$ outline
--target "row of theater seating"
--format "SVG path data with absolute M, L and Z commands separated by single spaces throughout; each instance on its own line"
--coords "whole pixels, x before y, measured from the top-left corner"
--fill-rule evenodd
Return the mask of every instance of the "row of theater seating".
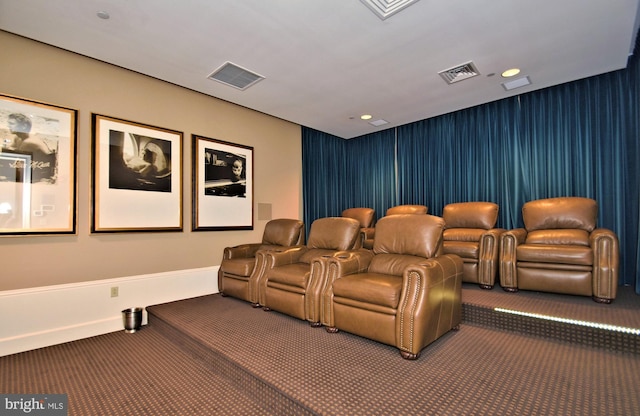
M 461 288 L 463 280 L 478 283 L 488 288 L 494 285 L 497 263 L 505 277 L 504 289 L 548 290 L 551 281 L 560 280 L 562 293 L 586 294 L 586 279 L 594 299 L 612 301 L 617 285 L 617 238 L 608 230 L 595 230 L 595 201 L 582 198 L 557 198 L 552 200 L 533 201 L 524 207 L 525 229 L 508 231 L 495 228 L 498 207 L 491 203 L 477 202 L 454 204 L 446 207 L 441 218 L 420 211 L 420 215 L 389 212 L 375 224 L 371 249 L 363 248 L 363 237 L 372 231 L 359 220 L 345 216 L 319 219 L 312 223 L 308 240 L 304 245 L 304 228 L 301 221 L 289 219 L 272 220 L 266 225 L 262 242 L 225 248 L 218 276 L 220 292 L 249 302 L 266 310 L 275 310 L 309 322 L 313 326 L 325 326 L 330 333 L 342 330 L 397 347 L 405 359 L 416 359 L 423 348 L 450 330 L 458 327 L 461 320 Z M 567 208 L 553 221 L 540 217 L 541 213 L 558 214 L 559 205 Z M 551 260 L 564 262 L 559 269 L 553 269 Z M 563 248 L 549 247 L 557 243 L 566 244 Z
M 576 295 L 591 296 L 598 303 L 610 303 L 616 296 L 618 281 L 619 256 L 618 237 L 610 230 L 596 227 L 598 205 L 593 199 L 576 197 L 542 199 L 528 202 L 522 206 L 523 228 L 508 230 L 496 227 L 499 205 L 489 202 L 468 202 L 447 204 L 443 210 L 445 229 L 443 235 L 443 253 L 460 255 L 464 262 L 463 282 L 475 283 L 484 289 L 492 289 L 498 276 L 504 291 L 515 292 L 520 289 Z M 365 248 L 372 248 L 375 231 L 373 224 L 375 213 L 372 208 L 351 208 L 344 211 L 341 215 L 359 220 L 361 224 Z M 388 209 L 385 215 L 410 214 L 427 214 L 428 208 L 422 205 L 402 205 Z

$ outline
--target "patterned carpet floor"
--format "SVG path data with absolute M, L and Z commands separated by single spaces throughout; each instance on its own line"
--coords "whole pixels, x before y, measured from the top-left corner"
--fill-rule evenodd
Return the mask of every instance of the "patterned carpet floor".
M 632 287 L 619 287 L 616 299 L 610 304 L 600 304 L 593 301 L 590 297 L 580 296 L 570 296 L 551 293 L 545 293 L 530 291 L 520 291 L 516 293 L 507 293 L 496 285 L 492 290 L 483 290 L 476 285 L 464 284 L 463 291 L 463 303 L 494 308 L 499 307 L 527 312 L 573 319 L 634 328 L 640 328 L 640 296 L 636 295 Z
M 186 351 L 179 348 L 151 326 L 146 326 L 132 335 L 121 331 L 8 356 L 0 357 L 0 392 L 16 394 L 67 394 L 69 405 L 68 415 L 96 416 L 149 415 L 272 415 L 227 379 L 212 371 Z
M 403 361 L 397 349 L 342 332 L 332 334 L 281 314 L 254 309 L 242 301 L 214 295 L 150 308 L 152 326 L 160 319 L 185 332 L 209 351 L 216 351 L 250 371 L 256 377 L 304 405 L 314 413 L 330 415 L 406 415 L 410 414 L 463 415 L 620 414 L 638 414 L 640 410 L 640 356 L 615 352 L 492 330 L 480 326 L 463 324 L 460 331 L 449 333 L 425 349 L 418 361 Z
M 0 358 L 0 393 L 67 393 L 69 397 L 69 415 L 295 415 L 303 414 L 346 415 L 621 415 L 640 414 L 640 355 L 534 337 L 465 322 L 459 331 L 451 332 L 426 348 L 417 361 L 403 361 L 397 349 L 346 333 L 329 334 L 321 328 L 312 328 L 305 322 L 274 312 L 265 312 L 237 299 L 212 295 L 148 307 L 149 324 L 132 335 L 122 331 Z M 471 302 L 474 296 L 498 296 L 502 290 L 476 292 L 465 287 L 462 301 Z M 629 313 L 633 314 L 639 298 L 631 297 Z M 536 299 L 541 306 L 550 299 L 544 296 Z M 593 308 L 589 304 L 572 298 L 582 307 Z M 520 294 L 505 294 L 517 300 Z

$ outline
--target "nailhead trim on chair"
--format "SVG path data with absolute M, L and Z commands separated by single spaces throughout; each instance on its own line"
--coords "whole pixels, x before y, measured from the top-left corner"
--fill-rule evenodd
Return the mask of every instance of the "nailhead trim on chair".
M 410 352 L 413 348 L 414 322 L 414 310 L 411 311 L 410 334 L 410 345 L 407 347 L 404 343 L 404 306 L 407 302 L 404 298 L 404 305 L 401 306 L 400 313 L 400 345 L 397 347 L 403 350 L 408 349 Z M 413 304 L 415 310 L 416 301 L 419 292 L 422 287 L 422 282 L 418 273 L 414 272 L 409 272 L 409 285 L 413 277 L 417 277 L 418 281 L 418 290 L 414 292 L 414 300 Z

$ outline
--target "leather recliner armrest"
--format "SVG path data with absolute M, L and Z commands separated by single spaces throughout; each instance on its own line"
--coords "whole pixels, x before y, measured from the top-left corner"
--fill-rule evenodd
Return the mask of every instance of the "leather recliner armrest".
M 273 250 L 259 250 L 262 262 L 259 266 L 262 273 L 256 278 L 253 288 L 255 294 L 257 290 L 257 303 L 264 306 L 266 302 L 266 288 L 269 270 L 275 267 L 290 264 L 297 263 L 300 258 L 308 249 L 306 246 L 294 246 L 286 248 Z
M 516 250 L 517 246 L 524 243 L 528 232 L 523 228 L 519 228 L 504 232 L 501 236 L 500 247 L 500 266 L 499 264 L 500 284 L 505 289 L 517 289 L 517 271 L 516 266 L 517 262 L 516 255 Z
M 447 254 L 429 259 L 422 263 L 408 266 L 403 273 L 403 285 L 396 318 L 396 337 L 397 347 L 402 351 L 412 354 L 417 354 L 427 345 L 451 329 L 460 324 L 462 316 L 461 296 L 463 261 L 457 254 Z
M 244 244 L 232 247 L 226 247 L 223 252 L 223 259 L 246 258 L 254 257 L 256 252 L 262 244 L 258 243 L 251 243 L 249 244 Z
M 593 293 L 594 298 L 601 300 L 611 300 L 615 299 L 617 292 L 619 269 L 619 243 L 617 235 L 611 230 L 603 228 L 598 228 L 591 232 L 590 237 L 590 244 L 594 254 L 592 275 Z
M 265 251 L 265 255 L 267 258 L 267 268 L 277 267 L 282 265 L 291 264 L 299 262 L 301 256 L 309 249 L 305 246 L 294 246 L 278 250 L 273 250 Z
M 347 275 L 364 272 L 366 271 L 374 255 L 368 250 L 363 249 L 355 251 L 341 252 L 333 256 L 324 256 L 313 261 L 312 272 L 315 267 L 317 273 L 323 273 L 324 280 L 320 295 L 321 301 L 321 323 L 326 326 L 330 327 L 334 327 L 333 314 L 333 284 L 335 280 Z
M 268 260 L 266 253 L 271 250 L 258 250 L 255 254 L 255 263 L 253 271 L 249 279 L 249 300 L 254 306 L 258 306 L 263 300 L 260 296 L 260 288 L 264 281 L 265 272 L 267 268 Z
M 499 228 L 495 228 L 486 231 L 480 238 L 479 251 L 479 267 L 478 274 L 479 284 L 492 287 L 494 284 L 498 269 L 499 252 L 501 236 L 507 230 Z

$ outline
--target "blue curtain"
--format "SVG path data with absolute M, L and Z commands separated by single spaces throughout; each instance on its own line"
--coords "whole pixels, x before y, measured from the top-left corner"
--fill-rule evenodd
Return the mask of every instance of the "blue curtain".
M 526 201 L 557 196 L 582 196 L 595 199 L 599 206 L 598 225 L 612 230 L 619 236 L 621 253 L 620 285 L 634 285 L 636 293 L 640 293 L 640 113 L 640 57 L 633 55 L 626 69 L 513 97 L 350 140 L 343 140 L 303 127 L 303 170 L 305 223 L 324 216 L 339 215 L 343 209 L 354 206 L 367 206 L 375 208 L 379 218 L 390 206 L 407 203 L 428 205 L 430 214 L 441 215 L 444 205 L 453 202 L 483 200 L 497 202 L 500 207 L 498 225 L 508 229 L 522 226 L 521 207 Z
M 308 237 L 311 222 L 318 218 L 340 215 L 343 209 L 349 207 L 350 202 L 348 198 L 350 193 L 345 179 L 347 172 L 346 151 L 347 141 L 312 129 L 302 128 L 302 137 L 303 203 L 303 220 L 305 224 L 306 233 Z
M 345 208 L 354 207 L 369 207 L 374 209 L 376 213 L 376 218 L 383 216 L 387 208 L 396 205 L 397 197 L 395 167 L 396 160 L 394 156 L 395 152 L 395 130 L 387 130 L 377 134 L 364 136 L 356 139 L 349 140 L 346 155 L 348 167 L 346 181 L 349 186 L 347 191 Z
M 394 131 L 390 130 L 370 136 L 364 136 L 348 141 L 308 128 L 302 128 L 304 219 L 307 235 L 311 224 L 315 219 L 333 216 L 340 216 L 343 210 L 352 207 L 369 207 L 374 209 L 377 215 L 395 204 L 396 197 L 395 152 L 395 140 Z

